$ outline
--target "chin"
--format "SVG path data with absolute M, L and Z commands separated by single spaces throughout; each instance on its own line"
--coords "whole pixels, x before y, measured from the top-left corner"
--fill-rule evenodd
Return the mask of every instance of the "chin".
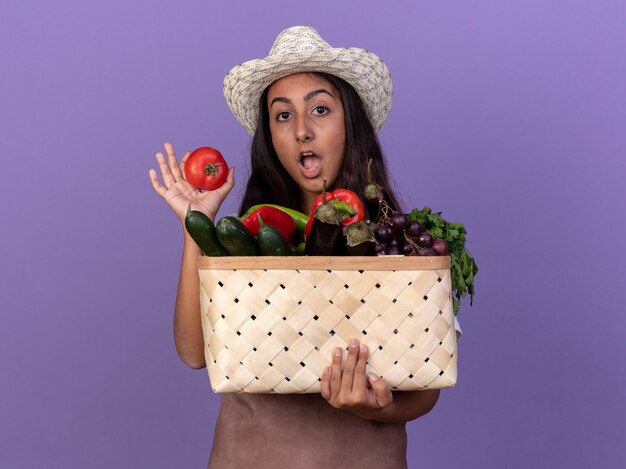
M 302 189 L 311 192 L 321 192 L 323 183 L 323 177 L 319 177 L 314 179 L 308 179 L 304 178 L 299 181 L 299 184 Z

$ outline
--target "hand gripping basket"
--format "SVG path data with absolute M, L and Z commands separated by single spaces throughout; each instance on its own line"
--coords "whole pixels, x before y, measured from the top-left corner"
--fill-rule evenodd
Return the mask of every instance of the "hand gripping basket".
M 212 389 L 216 392 L 289 393 L 320 393 L 320 378 L 336 346 L 346 348 L 351 338 L 358 338 L 369 349 L 368 370 L 380 375 L 393 390 L 414 390 L 455 386 L 457 375 L 457 341 L 451 297 L 450 257 L 407 257 L 401 256 L 347 257 L 295 256 L 291 257 L 201 257 L 198 264 L 201 288 L 200 295 L 206 361 Z

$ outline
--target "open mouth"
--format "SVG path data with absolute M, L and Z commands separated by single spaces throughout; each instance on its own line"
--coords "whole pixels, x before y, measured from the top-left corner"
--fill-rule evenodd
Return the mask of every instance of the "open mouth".
M 318 176 L 321 172 L 322 164 L 322 159 L 313 152 L 308 151 L 306 152 L 302 152 L 300 155 L 299 167 L 303 175 L 308 178 L 314 178 Z

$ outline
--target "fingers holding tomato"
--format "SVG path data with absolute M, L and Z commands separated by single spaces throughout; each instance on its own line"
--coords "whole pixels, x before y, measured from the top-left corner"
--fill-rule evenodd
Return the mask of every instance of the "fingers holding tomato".
M 223 201 L 234 185 L 234 168 L 229 168 L 218 150 L 207 147 L 200 148 L 194 152 L 187 152 L 182 158 L 179 165 L 172 144 L 165 142 L 165 153 L 157 152 L 156 157 L 163 184 L 159 180 L 156 169 L 150 169 L 149 174 L 152 185 L 156 193 L 165 200 L 180 219 L 184 220 L 190 203 L 193 210 L 199 210 L 213 220 Z M 208 152 L 213 156 L 205 165 L 213 164 L 211 171 L 215 170 L 215 174 L 210 175 L 211 184 L 202 184 L 202 179 L 206 179 L 206 176 L 193 178 L 190 174 L 202 167 L 197 161 L 198 155 L 206 157 Z M 212 150 L 207 152 L 203 149 Z
M 184 160 L 183 164 L 185 179 L 193 186 L 198 189 L 206 191 L 211 191 L 219 188 L 226 182 L 229 172 L 229 168 L 221 153 L 217 149 L 210 147 L 200 147 L 192 152 Z

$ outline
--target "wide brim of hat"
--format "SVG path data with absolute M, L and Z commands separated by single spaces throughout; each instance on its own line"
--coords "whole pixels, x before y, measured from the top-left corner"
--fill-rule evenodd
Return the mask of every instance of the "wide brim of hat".
M 392 98 L 392 83 L 388 68 L 380 58 L 367 50 L 356 48 L 333 48 L 325 51 L 309 51 L 290 54 L 271 55 L 265 58 L 251 60 L 236 66 L 228 73 L 224 80 L 224 95 L 231 110 L 237 119 L 248 132 L 253 135 L 256 129 L 259 109 L 259 100 L 264 90 L 273 82 L 283 77 L 297 73 L 308 72 L 322 72 L 337 76 L 352 85 L 359 95 L 374 129 L 378 134 L 389 114 Z

